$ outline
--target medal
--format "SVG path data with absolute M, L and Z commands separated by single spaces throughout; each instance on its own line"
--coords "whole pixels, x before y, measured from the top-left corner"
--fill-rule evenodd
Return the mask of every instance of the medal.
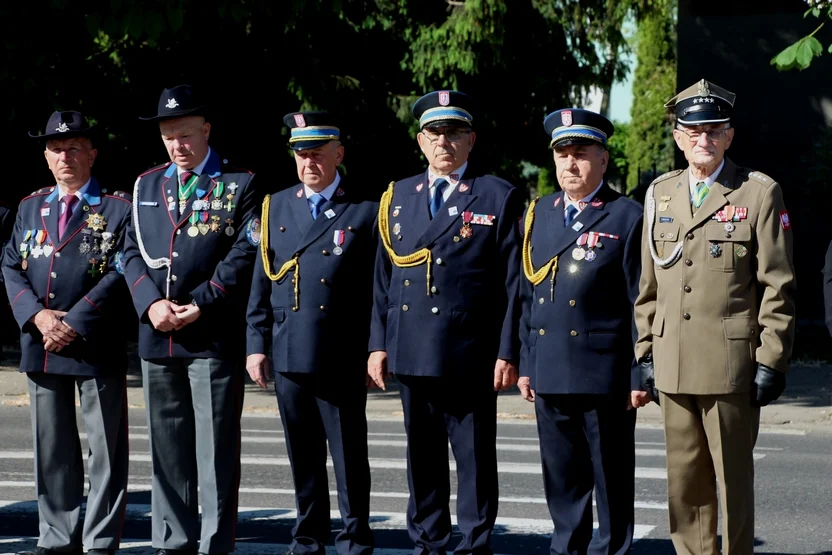
M 216 182 L 213 192 L 214 199 L 211 202 L 210 210 L 221 210 L 223 205 L 221 197 L 222 197 L 225 188 L 224 183 L 220 181 L 221 182 Z
M 28 260 L 27 260 L 24 258 L 21 264 L 21 267 L 23 271 L 27 270 L 28 266 Z
M 187 208 L 187 199 L 180 199 L 178 204 L 179 206 L 179 211 L 180 213 L 184 212 Z
M 99 272 L 98 261 L 96 258 L 90 258 L 89 261 L 91 267 L 87 272 L 90 276 L 95 277 L 97 276 Z
M 737 245 L 735 248 L 735 253 L 737 257 L 742 258 L 746 256 L 748 252 L 748 248 L 743 245 Z
M 667 211 L 668 207 L 669 206 L 667 202 L 660 202 L 658 206 L 658 211 L 662 212 Z
M 91 248 L 88 237 L 86 234 L 83 238 L 83 242 L 79 245 L 79 252 L 84 255 L 88 254 L 90 252 Z
M 32 249 L 31 253 L 33 257 L 34 258 L 38 258 L 42 253 L 42 248 L 39 244 Z
M 720 245 L 715 243 L 710 246 L 709 251 L 710 256 L 714 258 L 719 258 L 722 254 L 722 249 Z
M 473 217 L 473 212 L 469 211 L 464 211 L 462 215 L 463 219 L 463 225 L 459 232 L 459 236 L 464 239 L 469 239 L 472 235 L 471 221 Z
M 234 195 L 232 192 L 225 196 L 228 201 L 225 206 L 228 212 L 232 212 L 236 206 L 232 202 Z
M 218 233 L 221 225 L 220 221 L 221 221 L 220 217 L 216 215 L 212 215 L 211 218 L 210 230 L 213 232 Z
M 181 184 L 178 185 L 178 204 L 180 213 L 184 212 L 187 208 L 187 202 L 196 185 L 198 178 L 198 176 L 194 174 L 184 186 Z M 171 202 L 173 198 L 169 197 L 168 201 Z M 193 210 L 196 210 L 195 206 Z M 196 201 L 194 203 L 196 206 Z
M 203 235 L 207 234 L 210 228 L 207 222 L 209 218 L 208 212 L 200 212 L 200 219 L 201 221 L 197 224 L 199 232 Z
M 598 234 L 590 232 L 587 239 L 587 246 L 589 249 L 585 256 L 585 259 L 590 262 L 596 259 L 597 255 L 593 249 L 596 247 L 600 238 Z
M 47 238 L 47 242 L 46 243 L 43 247 L 43 255 L 48 258 L 53 253 L 54 249 L 53 244 L 52 246 L 51 238 Z
M 397 223 L 394 224 L 393 228 L 393 232 L 396 236 L 397 235 L 400 233 L 401 229 L 401 224 L 397 222 Z
M 191 225 L 188 230 L 188 235 L 191 237 L 195 237 L 199 234 L 199 229 L 197 228 L 197 224 L 199 220 L 199 213 L 195 212 L 191 212 L 193 213 L 189 217 L 189 221 Z
M 335 230 L 333 237 L 333 243 L 335 244 L 335 248 L 333 250 L 333 254 L 337 255 L 341 255 L 343 253 L 343 249 L 341 246 L 345 240 L 345 234 L 344 230 Z
M 583 247 L 586 245 L 588 238 L 588 234 L 584 233 L 578 237 L 576 242 L 577 246 L 573 249 L 572 254 L 572 258 L 577 261 L 583 260 L 586 255 L 586 251 Z
M 225 221 L 227 225 L 226 226 L 225 231 L 224 231 L 227 236 L 233 236 L 235 232 L 235 230 L 233 226 L 233 221 L 231 218 L 227 218 Z
M 726 233 L 730 233 L 734 231 L 735 229 L 735 227 L 733 223 L 732 223 L 729 222 L 724 224 L 724 229 Z

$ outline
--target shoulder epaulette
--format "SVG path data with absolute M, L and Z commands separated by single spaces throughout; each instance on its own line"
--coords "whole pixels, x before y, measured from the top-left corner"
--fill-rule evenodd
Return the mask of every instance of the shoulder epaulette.
M 172 162 L 168 162 L 155 167 L 154 167 L 146 171 L 139 175 L 139 178 L 143 177 L 151 173 L 167 168 L 171 163 Z
M 652 184 L 654 184 L 679 175 L 685 170 L 683 169 L 678 169 L 666 173 L 653 180 Z
M 239 167 L 231 166 L 227 165 L 223 159 L 223 173 L 248 173 L 249 175 L 253 175 L 253 172 L 247 169 Z
M 110 197 L 118 198 L 128 202 L 132 202 L 132 196 L 128 193 L 121 191 L 115 191 L 110 194 L 105 194 L 105 196 Z
M 45 195 L 50 193 L 55 190 L 55 185 L 50 187 L 45 187 L 37 190 L 31 193 L 27 196 L 22 199 L 21 202 L 29 198 Z
M 766 185 L 769 185 L 776 182 L 773 178 L 761 172 L 757 171 L 752 171 L 748 173 L 748 178 L 752 179 Z

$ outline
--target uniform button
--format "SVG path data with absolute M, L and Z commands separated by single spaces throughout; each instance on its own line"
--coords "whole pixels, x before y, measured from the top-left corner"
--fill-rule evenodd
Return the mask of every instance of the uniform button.
M 406 286 L 410 286 L 411 284 L 410 280 L 406 279 L 404 281 L 404 285 Z
M 54 299 L 55 298 L 55 294 L 53 293 L 49 293 L 48 296 L 50 299 Z
M 688 233 L 686 237 L 687 237 L 688 240 L 690 240 L 694 239 L 694 237 L 693 233 Z
M 571 300 L 570 299 L 569 304 L 571 307 L 575 307 L 576 306 L 576 302 L 575 300 Z
M 454 242 L 459 242 L 460 240 L 459 236 L 454 236 L 453 239 Z
M 285 232 L 286 228 L 284 226 L 280 226 L 279 230 L 282 232 Z
M 437 294 L 438 290 L 436 286 L 432 286 L 431 288 L 431 292 L 435 294 L 436 292 Z
M 348 231 L 354 231 L 354 230 L 353 226 L 348 226 Z
M 733 236 L 729 233 L 727 233 L 725 234 L 726 238 L 730 238 Z
M 322 250 L 322 254 L 325 256 L 328 256 L 329 254 L 329 253 L 326 249 Z
M 539 329 L 538 333 L 539 333 L 540 337 L 541 336 L 545 335 L 545 329 Z
M 674 238 L 674 234 L 672 233 L 668 233 L 667 236 L 668 239 L 672 239 Z
M 539 304 L 543 304 L 545 303 L 545 299 L 542 297 L 540 298 L 539 299 Z
M 404 238 L 400 235 L 398 235 L 397 238 L 400 241 Z
M 174 251 L 173 253 L 172 251 L 172 255 L 173 257 L 177 257 L 179 256 L 178 252 Z
M 327 284 L 327 280 L 325 278 L 321 278 L 320 282 L 323 284 Z
M 405 305 L 402 306 L 402 311 L 407 311 L 409 310 L 409 306 L 405 304 Z
M 320 307 L 319 307 L 321 311 L 326 311 L 327 307 L 324 305 L 320 305 Z
M 61 254 L 61 252 L 55 252 L 54 256 L 57 258 L 60 258 Z
M 299 309 L 298 307 L 294 306 L 293 305 L 292 310 L 293 312 L 297 312 Z
M 662 232 L 660 235 L 661 238 L 664 238 L 665 236 L 664 232 L 663 234 Z
M 438 307 L 432 307 L 431 312 L 434 314 L 438 314 L 439 312 L 439 311 Z
M 436 260 L 436 264 L 438 265 L 442 265 L 442 260 L 441 258 L 437 258 Z
M 684 312 L 683 317 L 685 320 L 689 320 L 691 319 L 691 315 L 689 313 L 685 313 Z
M 51 272 L 50 275 L 51 278 L 57 278 L 57 273 L 55 272 Z
M 576 337 L 578 334 L 579 333 L 575 330 L 571 330 L 570 333 L 570 334 L 572 337 Z
M 687 259 L 686 258 L 685 263 L 688 266 L 692 266 L 693 262 L 691 261 L 693 260 Z
M 181 235 L 181 229 L 177 229 L 176 231 L 176 235 Z
M 171 275 L 171 281 L 177 281 L 177 279 L 178 279 L 176 275 Z
M 684 290 L 686 293 L 690 293 L 692 291 L 691 287 L 686 285 L 684 288 Z

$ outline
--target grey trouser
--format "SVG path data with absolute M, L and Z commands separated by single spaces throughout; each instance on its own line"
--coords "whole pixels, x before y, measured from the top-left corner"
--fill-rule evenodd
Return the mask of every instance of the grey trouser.
M 39 513 L 39 547 L 58 550 L 79 549 L 82 541 L 87 549 L 118 549 L 125 509 L 128 471 L 128 447 L 125 375 L 92 377 L 37 373 L 28 373 L 28 380 L 34 444 L 36 489 Z M 84 466 L 75 412 L 75 389 L 79 392 L 82 414 L 89 445 L 88 459 L 89 491 L 82 531 L 80 516 L 84 493 Z
M 141 360 L 152 460 L 152 547 L 159 549 L 196 550 L 199 539 L 199 553 L 227 553 L 233 551 L 240 475 L 240 421 L 243 391 L 243 369 L 234 361 L 215 359 L 169 359 Z M 199 517 L 200 504 L 202 508 L 201 531 Z

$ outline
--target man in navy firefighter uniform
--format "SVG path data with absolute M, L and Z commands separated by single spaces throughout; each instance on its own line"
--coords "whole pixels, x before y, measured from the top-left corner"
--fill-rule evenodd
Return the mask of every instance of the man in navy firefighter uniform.
M 117 321 L 130 307 L 124 279 L 117 270 L 116 255 L 121 250 L 130 213 L 130 196 L 119 191 L 109 196 L 90 175 L 97 153 L 92 141 L 95 130 L 79 112 L 53 112 L 42 135 L 30 135 L 45 145 L 45 157 L 57 184 L 34 192 L 20 202 L 12 238 L 3 255 L 3 273 L 14 316 L 21 330 L 21 372 L 27 372 L 34 440 L 36 486 L 39 518 L 39 546 L 25 554 L 83 553 L 82 545 L 95 555 L 112 554 L 119 546 L 126 501 L 128 450 L 125 376 L 127 367 L 125 336 Z M 82 529 L 80 518 L 85 471 L 75 412 L 75 390 L 78 394 L 89 446 L 89 492 Z
M 331 531 L 326 449 L 328 440 L 337 483 L 338 502 L 344 526 L 334 541 L 339 555 L 365 555 L 373 552 L 373 539 L 369 524 L 370 469 L 368 459 L 366 409 L 367 386 L 366 366 L 374 265 L 378 241 L 376 224 L 378 202 L 368 201 L 360 183 L 342 179 L 337 169 L 345 155 L 334 116 L 324 112 L 299 112 L 286 115 L 284 121 L 291 129 L 290 143 L 301 183 L 267 197 L 263 203 L 260 260 L 256 263 L 248 309 L 247 366 L 250 377 L 264 389 L 269 376 L 268 352 L 275 374 L 275 389 L 294 479 L 298 516 L 288 554 L 324 554 Z
M 257 204 L 250 171 L 231 169 L 208 144 L 211 127 L 205 119 L 205 108 L 190 85 L 182 85 L 162 92 L 156 116 L 144 119 L 157 121 L 171 161 L 138 177 L 134 189 L 134 209 L 122 262 L 139 320 L 139 355 L 141 359 L 152 452 L 152 541 L 158 555 L 187 554 L 199 553 L 225 553 L 233 551 L 239 477 L 240 412 L 242 403 L 245 309 L 256 247 L 247 236 Z M 199 506 L 202 510 L 200 532 Z
M 612 123 L 601 115 L 581 109 L 563 109 L 547 116 L 543 125 L 551 140 L 557 177 L 562 191 L 534 200 L 523 219 L 523 274 L 521 281 L 522 315 L 520 331 L 524 349 L 518 385 L 524 398 L 535 403 L 546 497 L 555 528 L 549 553 L 621 554 L 630 551 L 634 527 L 634 449 L 635 409 L 647 396 L 639 389 L 640 375 L 635 371 L 633 303 L 637 298 L 641 265 L 640 250 L 642 206 L 612 190 L 603 180 L 609 161 L 606 145 L 614 130 Z M 593 536 L 593 489 L 596 495 L 599 529 Z
M 468 157 L 476 138 L 471 126 L 475 117 L 474 100 L 457 91 L 433 91 L 417 101 L 412 110 L 422 129 L 416 138 L 430 166 L 426 172 L 392 184 L 383 196 L 379 211 L 380 246 L 377 258 L 368 372 L 375 385 L 383 387 L 388 368 L 400 382 L 408 444 L 408 476 L 410 492 L 407 514 L 408 531 L 418 554 L 445 554 L 451 533 L 448 440 L 453 448 L 459 483 L 457 513 L 462 539 L 455 554 L 491 554 L 490 540 L 498 506 L 498 481 L 496 455 L 496 392 L 516 384 L 519 353 L 518 325 L 519 317 L 518 284 L 520 266 L 517 222 L 522 212 L 521 192 L 505 181 L 490 175 L 478 176 L 468 171 Z

